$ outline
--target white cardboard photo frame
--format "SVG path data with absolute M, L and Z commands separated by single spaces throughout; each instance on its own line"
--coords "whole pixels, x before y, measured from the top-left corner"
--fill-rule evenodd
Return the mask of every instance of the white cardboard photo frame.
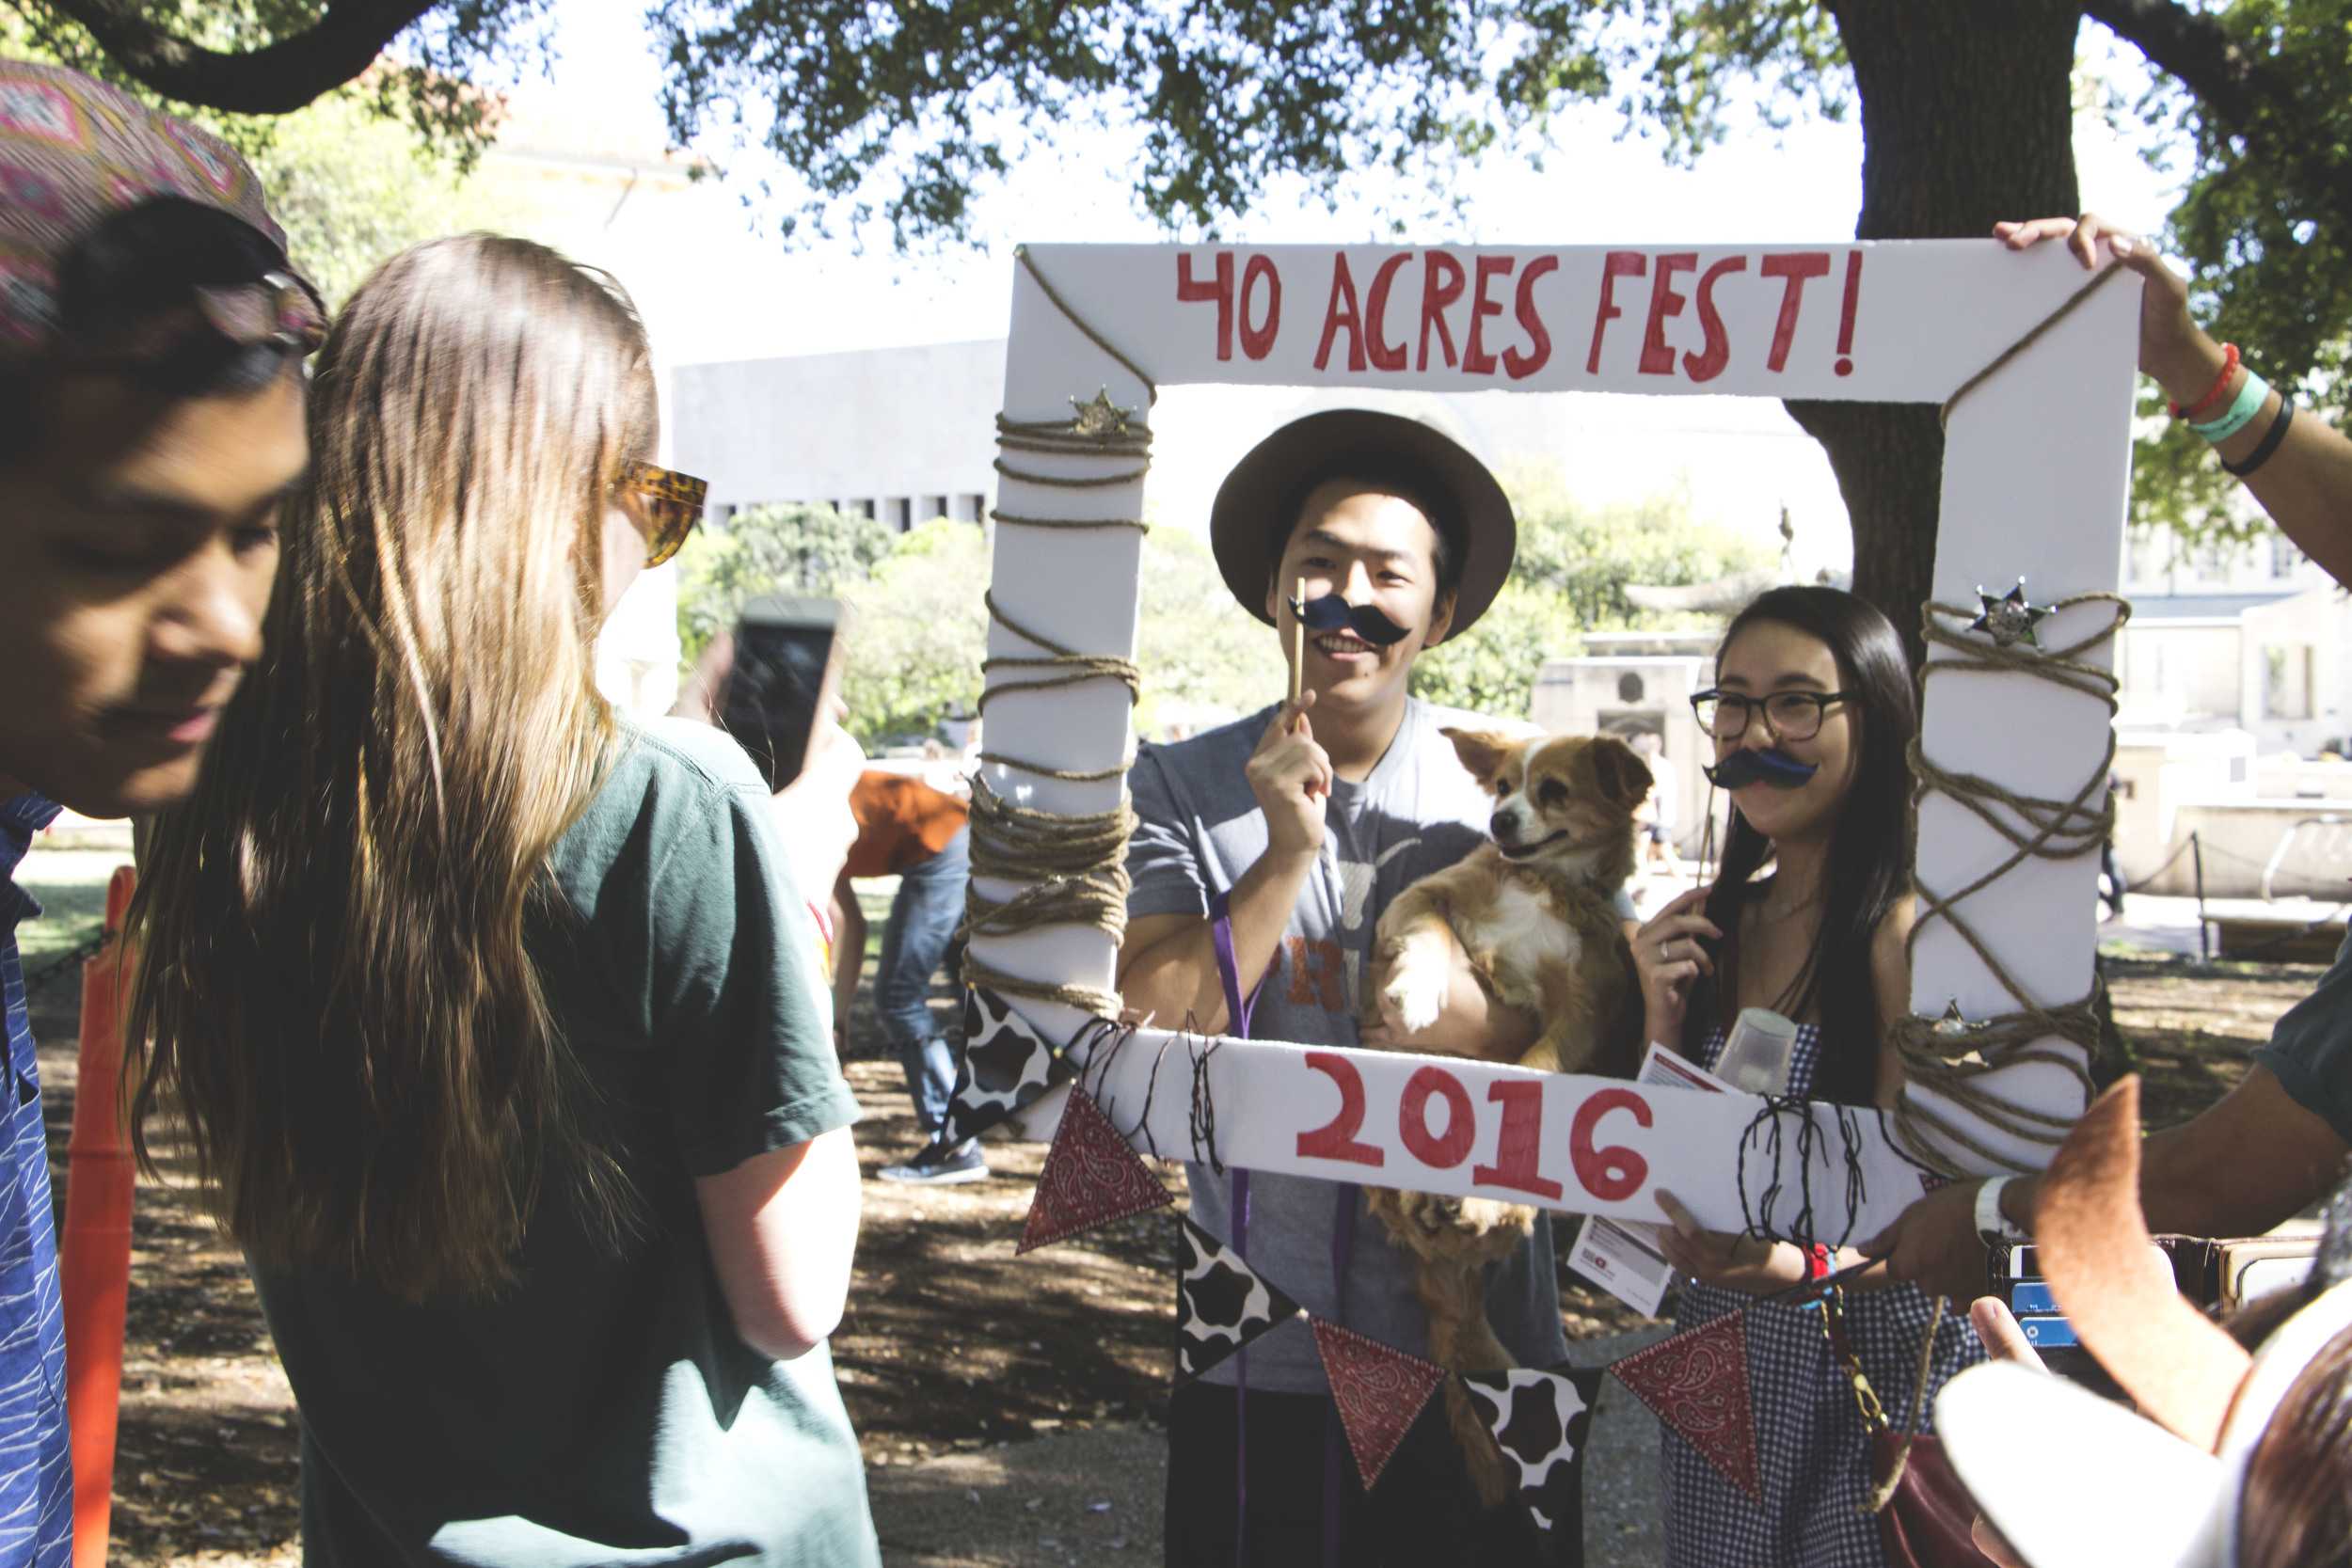
M 1153 381 L 1396 389 L 1704 393 L 1940 404 L 2080 291 L 2087 277 L 2059 245 L 2015 256 L 1990 240 L 1759 247 L 1030 246 L 1016 272 L 1003 413 L 1011 421 L 1060 421 L 1099 390 L 1148 425 Z M 1226 1164 L 1657 1220 L 1656 1189 L 1670 1186 L 1706 1225 L 1738 1230 L 1748 1221 L 1740 1195 L 1772 1174 L 1748 1130 L 1762 1102 L 1436 1057 L 1228 1039 L 1203 1068 Z M 2116 588 L 2128 480 L 2138 291 L 2118 278 L 2042 334 L 1950 411 L 1933 596 L 1966 605 L 2026 576 L 2035 604 Z M 1926 756 L 2026 796 L 2070 798 L 2106 752 L 2109 713 L 2098 701 L 2022 673 L 1956 675 L 1931 683 L 1922 722 Z M 997 525 L 991 590 L 1007 618 L 1080 653 L 1134 657 L 1140 533 Z M 2074 1003 L 2090 988 L 2096 859 L 2027 860 L 1959 908 L 2038 1006 Z M 989 752 L 1072 773 L 1118 767 L 1133 748 L 1127 690 L 1108 678 L 1053 689 L 996 692 L 986 714 Z M 1139 1146 L 1171 1157 L 1193 1153 L 1188 1120 L 1199 1040 L 1146 1028 L 1087 1079 Z M 1811 1195 L 1821 1233 L 1868 1235 L 1921 1192 L 1921 1180 L 1867 1109 L 1845 1117 L 1868 1176 L 1867 1199 L 1851 1214 L 1823 1152 Z M 1111 989 L 1117 953 L 1104 931 L 1065 927 L 973 939 L 973 953 L 994 970 L 1038 982 Z M 1947 922 L 1920 936 L 1911 978 L 1914 1012 L 1987 1018 L 2017 1004 Z M 1922 804 L 1915 873 L 1924 889 L 1966 887 L 2010 855 L 2010 846 L 1947 797 Z M 1144 481 L 1075 490 L 1006 476 L 996 504 L 1009 516 L 1141 518 Z M 992 762 L 988 784 L 1009 802 L 1069 815 L 1114 810 L 1122 781 L 1070 782 Z M 2013 1104 L 2069 1120 L 2084 1108 L 2080 1081 L 2054 1064 L 2023 1062 L 1978 1081 Z M 2015 1168 L 2038 1167 L 2050 1152 L 1916 1088 L 1924 1103 Z M 1134 458 L 1021 451 L 1011 469 L 1073 478 L 1133 470 Z M 1538 1115 L 1535 1164 L 1498 1178 L 1503 1118 Z M 1088 1020 L 1068 1006 L 1008 998 L 1047 1037 L 1069 1039 Z M 1415 1154 L 1464 1113 L 1477 1122 L 1467 1156 L 1440 1167 Z M 2060 647 L 2094 631 L 2109 610 L 2089 605 L 2043 623 L 2042 642 Z M 1350 1080 L 1361 1088 L 1351 1160 L 1318 1157 L 1349 1108 Z M 991 657 L 1036 657 L 1041 650 L 995 625 Z M 1028 1132 L 1051 1131 L 1059 1093 L 1025 1113 Z M 1964 1148 L 1944 1147 L 1939 1164 L 1991 1168 Z M 1004 900 L 1022 886 L 981 879 L 979 892 Z M 2111 643 L 2080 656 L 2108 668 Z

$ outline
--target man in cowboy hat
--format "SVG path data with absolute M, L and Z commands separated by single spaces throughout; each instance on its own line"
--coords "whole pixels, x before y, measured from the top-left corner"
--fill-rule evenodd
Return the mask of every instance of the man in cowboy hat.
M 1388 414 L 1348 408 L 1313 414 L 1275 431 L 1234 467 L 1214 503 L 1211 542 L 1238 602 L 1279 632 L 1301 696 L 1178 744 L 1142 749 L 1130 780 L 1137 821 L 1126 863 L 1133 881 L 1119 983 L 1129 1006 L 1212 1032 L 1306 1043 L 1355 1046 L 1360 981 L 1381 909 L 1406 885 L 1460 859 L 1482 842 L 1492 806 L 1438 731 L 1439 718 L 1406 691 L 1414 659 L 1477 621 L 1507 579 L 1515 545 L 1514 516 L 1498 483 L 1467 450 L 1425 423 Z M 1482 1514 L 1441 1411 L 1433 1401 L 1368 1497 L 1344 1454 L 1313 1339 L 1295 1330 L 1264 1337 L 1248 1349 L 1246 1398 L 1232 1357 L 1171 1398 L 1166 1537 L 1167 1562 L 1233 1564 L 1239 1529 L 1252 1561 L 1319 1564 L 1329 1544 L 1348 1564 L 1536 1561 L 1534 1529 L 1514 1507 Z M 1234 1176 L 1190 1164 L 1191 1217 L 1209 1233 L 1281 1270 L 1276 1281 L 1310 1312 L 1412 1353 L 1426 1349 L 1426 1317 L 1411 1292 L 1411 1264 L 1362 1213 L 1356 1188 L 1262 1173 L 1242 1193 Z M 1548 1228 L 1538 1225 L 1527 1246 L 1495 1271 L 1488 1296 L 1489 1320 L 1522 1365 L 1548 1366 L 1565 1358 Z M 1435 1034 L 1488 1056 L 1515 1055 L 1534 1038 L 1534 1021 L 1489 1006 L 1465 963 Z
M 155 810 L 188 792 L 217 715 L 260 648 L 262 619 L 275 576 L 278 500 L 308 466 L 301 359 L 325 332 L 324 309 L 289 265 L 253 173 L 227 146 L 89 78 L 58 68 L 0 60 L 0 1011 L 10 1078 L 0 1132 L 0 1384 L 13 1392 L 0 1408 L 0 1532 L 9 1561 L 61 1568 L 70 1555 L 72 1500 L 66 1430 L 59 1287 L 39 1082 L 14 931 L 37 908 L 12 878 L 33 837 L 65 804 L 103 818 Z

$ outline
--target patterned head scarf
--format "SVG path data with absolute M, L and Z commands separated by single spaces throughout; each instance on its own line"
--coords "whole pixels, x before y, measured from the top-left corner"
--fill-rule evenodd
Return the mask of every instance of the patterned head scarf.
M 87 232 L 109 214 L 154 198 L 176 197 L 211 205 L 249 224 L 282 253 L 285 235 L 265 211 L 260 182 L 251 167 L 220 139 L 151 108 L 120 89 L 60 67 L 0 59 L 0 361 L 30 359 L 50 346 L 60 326 L 56 295 L 59 262 Z M 240 343 L 257 343 L 278 338 L 310 348 L 324 330 L 324 314 L 313 290 L 289 270 L 241 287 L 195 290 L 194 306 L 214 329 Z

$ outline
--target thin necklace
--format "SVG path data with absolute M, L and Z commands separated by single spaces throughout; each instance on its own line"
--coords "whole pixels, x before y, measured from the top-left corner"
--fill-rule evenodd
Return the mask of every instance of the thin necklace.
M 1782 920 L 1810 909 L 1820 902 L 1821 895 L 1819 890 L 1802 901 L 1778 910 L 1772 909 L 1767 904 L 1758 904 L 1759 915 L 1768 920 Z

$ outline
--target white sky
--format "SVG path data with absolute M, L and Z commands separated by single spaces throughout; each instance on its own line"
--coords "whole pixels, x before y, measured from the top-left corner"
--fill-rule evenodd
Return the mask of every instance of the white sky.
M 976 245 L 907 259 L 892 253 L 885 235 L 862 249 L 845 239 L 786 247 L 742 201 L 760 159 L 716 143 L 705 150 L 735 166 L 728 179 L 662 201 L 658 245 L 643 239 L 596 257 L 636 293 L 662 358 L 670 364 L 784 356 L 1003 335 L 1007 327 L 1013 242 L 1163 240 L 1129 192 L 1130 150 L 1089 130 L 1073 150 L 1034 155 L 977 201 Z M 1559 118 L 1542 173 L 1517 157 L 1493 156 L 1469 174 L 1460 228 L 1410 240 L 1562 245 L 1838 242 L 1851 237 L 1859 199 L 1860 134 L 1855 124 L 1802 123 L 1778 135 L 1760 131 L 1708 152 L 1691 169 L 1669 166 L 1656 142 L 1617 139 L 1614 111 L 1596 105 Z M 1630 455 L 1612 473 L 1578 472 L 1573 488 L 1596 500 L 1626 499 L 1682 482 L 1701 513 L 1742 528 L 1769 528 L 1782 499 L 1798 518 L 1802 564 L 1841 564 L 1847 552 L 1845 520 L 1822 455 L 1773 403 L 1687 397 L 1661 401 L 1595 399 L 1588 438 L 1632 420 L 1680 456 L 1693 438 L 1736 435 L 1738 454 L 1715 485 L 1704 463 L 1663 472 L 1653 457 Z M 600 136 L 658 147 L 665 135 L 658 105 L 659 68 L 639 17 L 607 0 L 558 0 L 559 64 L 551 86 L 531 83 L 517 95 L 524 104 L 546 96 L 567 121 L 591 104 Z M 2141 232 L 2159 227 L 2174 189 L 2095 116 L 2077 116 L 2076 154 L 2086 203 Z M 1295 188 L 1278 193 L 1227 238 L 1249 244 L 1312 243 L 1384 237 L 1379 219 L 1360 198 L 1334 213 Z M 2113 60 L 2106 34 L 2086 28 L 2086 57 Z

